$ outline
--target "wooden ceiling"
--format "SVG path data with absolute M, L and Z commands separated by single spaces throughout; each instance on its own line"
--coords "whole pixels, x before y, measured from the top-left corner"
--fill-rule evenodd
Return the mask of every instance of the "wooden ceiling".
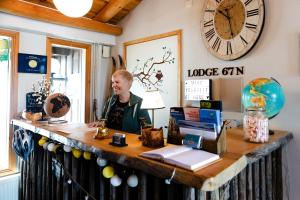
M 93 4 L 91 9 L 84 17 L 76 18 L 72 18 L 65 16 L 58 11 L 51 0 L 0 0 L 0 12 L 3 12 L 15 15 L 52 23 L 84 29 L 99 32 L 115 35 L 120 35 L 122 32 L 122 28 L 116 25 L 139 4 L 143 0 L 93 0 Z

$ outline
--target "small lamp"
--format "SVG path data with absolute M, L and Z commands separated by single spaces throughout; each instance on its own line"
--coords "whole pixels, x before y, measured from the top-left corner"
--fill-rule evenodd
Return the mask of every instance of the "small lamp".
M 69 17 L 74 17 L 72 18 L 80 17 L 84 16 L 91 8 L 93 3 L 93 0 L 53 0 L 53 2 L 56 8 L 63 14 Z
M 156 109 L 160 109 L 165 108 L 165 105 L 161 96 L 160 92 L 157 90 L 153 90 L 155 91 L 146 91 L 143 97 L 143 103 L 142 101 L 141 109 L 153 110 L 152 111 L 152 122 L 154 128 L 154 110 Z

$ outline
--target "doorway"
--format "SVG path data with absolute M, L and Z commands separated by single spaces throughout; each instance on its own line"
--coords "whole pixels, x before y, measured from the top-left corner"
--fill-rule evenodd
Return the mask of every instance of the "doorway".
M 0 177 L 11 173 L 15 172 L 16 168 L 16 158 L 14 153 L 11 147 L 12 135 L 13 133 L 12 128 L 9 124 L 13 117 L 17 112 L 17 81 L 18 77 L 17 70 L 17 61 L 19 38 L 19 33 L 5 30 L 0 30 L 0 78 L 1 82 L 0 87 L 0 93 L 2 96 L 0 99 L 0 149 L 1 154 L 0 159 Z
M 86 44 L 72 42 L 58 39 L 48 38 L 47 41 L 47 55 L 48 59 L 47 78 L 50 78 L 51 84 L 51 92 L 56 93 L 58 92 L 66 95 L 70 99 L 71 105 L 70 111 L 62 119 L 69 121 L 67 122 L 78 123 L 76 122 L 84 123 L 89 122 L 90 108 L 90 81 L 91 59 L 91 46 Z

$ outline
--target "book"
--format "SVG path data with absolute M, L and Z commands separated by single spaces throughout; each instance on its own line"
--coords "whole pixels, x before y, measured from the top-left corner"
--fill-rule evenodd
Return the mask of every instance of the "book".
M 184 120 L 185 118 L 184 114 L 183 107 L 171 107 L 170 110 L 170 117 L 174 118 L 177 124 L 178 120 Z
M 185 107 L 183 108 L 184 112 L 185 120 L 195 121 L 199 121 L 200 120 L 199 117 L 199 108 L 195 107 Z
M 142 153 L 141 156 L 153 159 L 160 160 L 166 163 L 181 167 L 188 170 L 195 171 L 203 167 L 208 165 L 217 160 L 220 159 L 219 155 L 200 150 L 196 150 L 189 147 L 184 146 L 172 145 L 167 145 L 169 146 L 165 147 L 145 152 Z
M 222 122 L 221 121 L 221 114 L 220 110 L 208 109 L 201 109 L 199 110 L 200 114 L 200 122 L 210 123 L 214 123 L 215 124 L 217 129 L 217 133 L 220 133 L 221 129 Z
M 214 140 L 216 139 L 218 134 L 216 125 L 215 123 L 199 122 L 190 121 L 184 120 L 179 120 L 178 124 L 180 132 L 180 134 L 184 135 L 189 134 L 199 135 L 208 140 Z

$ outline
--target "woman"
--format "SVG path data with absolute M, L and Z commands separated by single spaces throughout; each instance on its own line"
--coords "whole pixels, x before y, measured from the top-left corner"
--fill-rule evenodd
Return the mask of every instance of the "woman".
M 114 92 L 113 96 L 109 98 L 105 105 L 104 110 L 101 117 L 107 119 L 107 127 L 112 129 L 119 130 L 127 132 L 136 133 L 140 133 L 141 121 L 142 118 L 146 120 L 146 123 L 152 124 L 147 110 L 143 110 L 140 108 L 142 103 L 142 98 L 139 97 L 133 94 L 129 91 L 133 82 L 133 78 L 132 74 L 125 70 L 121 69 L 114 72 L 112 76 L 112 87 Z M 98 126 L 98 122 L 89 124 L 89 126 Z

